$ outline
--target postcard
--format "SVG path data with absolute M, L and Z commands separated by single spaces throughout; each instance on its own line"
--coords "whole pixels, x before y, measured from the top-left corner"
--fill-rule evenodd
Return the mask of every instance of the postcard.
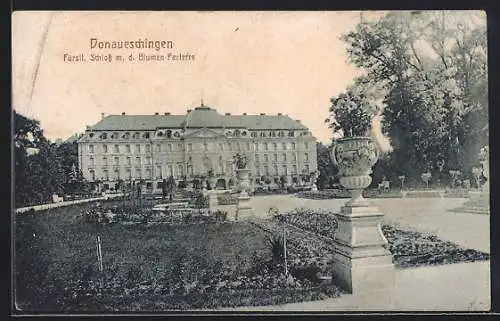
M 190 311 L 196 314 L 263 312 L 344 312 L 490 311 L 490 248 L 489 135 L 486 13 L 479 11 L 17 11 L 12 16 L 13 199 L 12 309 L 14 314 L 173 313 Z

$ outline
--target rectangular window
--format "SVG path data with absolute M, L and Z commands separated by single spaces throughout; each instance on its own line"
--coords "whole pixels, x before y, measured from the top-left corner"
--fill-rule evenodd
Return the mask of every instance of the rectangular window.
M 150 144 L 146 144 L 146 151 L 147 153 L 151 152 L 151 148 Z
M 188 145 L 188 151 L 192 151 L 192 145 L 190 142 Z
M 273 143 L 273 150 L 277 150 L 277 143 Z
M 94 145 L 89 145 L 89 153 L 93 154 L 94 152 Z
M 282 142 L 284 143 L 281 143 L 282 147 L 281 146 L 282 150 L 286 150 L 286 143 Z
M 255 157 L 256 162 L 259 162 L 259 154 L 256 154 Z
M 103 170 L 103 176 L 104 180 L 109 180 L 109 174 L 107 170 Z
M 295 163 L 297 160 L 297 155 L 294 153 L 292 153 L 292 158 Z
M 114 145 L 114 151 L 115 153 L 119 153 L 119 145 Z
M 228 147 L 229 151 L 232 151 L 232 146 L 231 142 L 228 142 Z
M 159 165 L 156 169 L 156 175 L 157 179 L 161 179 L 162 177 L 162 169 Z
M 309 161 L 309 154 L 307 153 L 305 153 L 304 156 L 306 162 Z
M 208 151 L 208 144 L 207 143 L 203 143 L 204 149 L 204 151 Z
M 140 179 L 141 177 L 141 169 L 137 168 L 135 171 L 135 177 L 136 179 Z
M 264 150 L 267 151 L 268 149 L 268 143 L 264 143 Z
M 294 168 L 292 170 L 293 174 L 297 174 L 297 166 L 295 165 L 294 164 L 292 168 Z
M 269 161 L 268 156 L 267 154 L 264 154 L 264 161 L 267 162 Z
M 120 179 L 120 174 L 119 169 L 117 169 L 114 171 L 115 179 L 118 180 Z
M 283 175 L 288 176 L 288 170 L 286 165 L 284 166 L 283 167 Z
M 140 153 L 141 152 L 141 148 L 139 147 L 141 147 L 138 143 L 136 146 L 136 153 Z
M 282 155 L 284 163 L 285 162 L 287 161 L 287 157 L 286 153 L 283 153 Z
M 149 165 L 151 164 L 151 157 L 146 157 L 146 164 Z
M 89 161 L 89 165 L 90 167 L 94 167 L 95 165 L 94 158 L 92 157 L 90 157 Z
M 161 152 L 161 144 L 157 144 L 156 147 L 156 152 Z
M 114 161 L 115 165 L 119 165 L 119 157 L 114 157 Z
M 107 153 L 108 151 L 107 145 L 103 145 L 102 147 L 103 151 L 103 153 Z
M 132 173 L 130 169 L 126 169 L 126 176 L 128 180 L 131 180 L 132 178 Z
M 127 157 L 127 165 L 131 165 L 131 157 Z
M 309 146 L 308 142 L 304 142 L 304 146 L 306 150 L 307 148 L 308 150 Z
M 108 165 L 108 162 L 107 157 L 103 157 L 103 165 L 106 166 Z
M 141 165 L 141 158 L 140 157 L 136 157 L 136 163 L 137 165 Z
M 291 145 L 293 151 L 294 149 L 295 151 L 296 147 L 295 143 L 292 143 Z
M 95 171 L 93 170 L 91 170 L 89 171 L 90 175 L 90 179 L 91 181 L 95 181 Z
M 151 179 L 151 171 L 150 169 L 146 169 L 145 174 L 145 178 L 147 179 Z
M 278 160 L 278 155 L 276 154 L 274 154 L 273 157 L 274 162 L 277 162 Z
M 127 144 L 125 147 L 126 151 L 126 153 L 130 153 L 131 151 L 130 145 Z
M 220 151 L 224 151 L 224 144 L 223 143 L 219 143 L 219 147 Z
M 173 151 L 172 144 L 168 144 L 168 151 L 171 152 Z

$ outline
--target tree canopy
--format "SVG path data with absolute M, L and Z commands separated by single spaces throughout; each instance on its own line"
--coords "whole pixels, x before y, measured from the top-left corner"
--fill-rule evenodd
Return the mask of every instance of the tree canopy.
M 341 37 L 346 43 L 350 62 L 366 72 L 361 81 L 357 80 L 340 97 L 345 97 L 354 93 L 359 93 L 352 101 L 359 101 L 370 86 L 378 87 L 383 96 L 383 128 L 390 138 L 394 152 L 377 164 L 378 170 L 395 181 L 398 175 L 406 175 L 410 181 L 418 181 L 422 172 L 433 171 L 437 179 L 450 169 L 460 169 L 468 173 L 476 162 L 479 149 L 488 143 L 487 43 L 485 17 L 481 12 L 441 11 L 391 12 L 376 21 L 362 20 L 355 29 Z

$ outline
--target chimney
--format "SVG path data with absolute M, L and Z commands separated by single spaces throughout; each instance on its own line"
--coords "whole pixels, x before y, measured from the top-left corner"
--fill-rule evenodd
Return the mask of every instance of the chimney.
M 226 117 L 227 116 L 231 115 L 231 113 L 225 113 Z
M 101 114 L 101 119 L 104 119 L 105 115 L 105 114 L 103 111 Z
M 193 109 L 187 109 L 187 113 L 190 113 L 192 110 Z
M 301 121 L 297 119 L 296 122 L 298 123 L 302 122 Z
M 264 113 L 260 113 L 260 115 L 267 115 Z
M 243 113 L 243 115 L 247 115 L 247 113 Z
M 86 128 L 88 130 L 90 130 L 91 126 L 87 125 Z
M 126 113 L 124 112 L 122 112 L 122 115 L 126 115 Z
M 159 115 L 159 113 L 157 112 L 155 112 L 155 115 Z
M 171 115 L 171 113 L 169 112 L 165 112 L 164 115 Z
M 279 113 L 276 115 L 281 116 L 282 116 L 282 113 Z

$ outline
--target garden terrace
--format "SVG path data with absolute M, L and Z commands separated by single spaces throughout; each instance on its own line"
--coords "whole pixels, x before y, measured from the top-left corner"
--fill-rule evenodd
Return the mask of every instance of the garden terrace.
M 245 222 L 207 223 L 192 225 L 143 225 L 127 226 L 119 224 L 89 224 L 80 218 L 80 212 L 92 209 L 92 203 L 17 216 L 16 221 L 16 302 L 23 311 L 141 311 L 175 309 L 211 308 L 227 306 L 276 304 L 334 297 L 341 293 L 336 286 L 322 286 L 314 276 L 301 271 L 285 276 L 282 266 L 273 262 L 273 254 L 268 244 L 269 232 Z M 96 253 L 96 235 L 101 237 L 103 273 L 98 272 Z M 308 254 L 300 252 L 306 262 Z
M 489 260 L 489 254 L 471 249 L 465 249 L 454 243 L 440 240 L 437 236 L 418 232 L 407 229 L 401 229 L 385 223 L 382 227 L 382 231 L 388 242 L 388 248 L 393 256 L 393 261 L 396 266 L 401 268 L 464 262 L 472 262 L 476 261 Z M 337 225 L 336 219 L 334 213 L 322 212 L 316 210 L 304 209 L 296 209 L 292 211 L 284 213 L 277 213 L 273 218 L 274 223 L 283 222 L 288 225 L 313 233 L 320 235 L 322 239 L 328 243 L 333 244 L 333 240 Z M 317 247 L 317 251 L 321 251 L 321 247 Z M 325 252 L 320 255 L 326 255 Z

